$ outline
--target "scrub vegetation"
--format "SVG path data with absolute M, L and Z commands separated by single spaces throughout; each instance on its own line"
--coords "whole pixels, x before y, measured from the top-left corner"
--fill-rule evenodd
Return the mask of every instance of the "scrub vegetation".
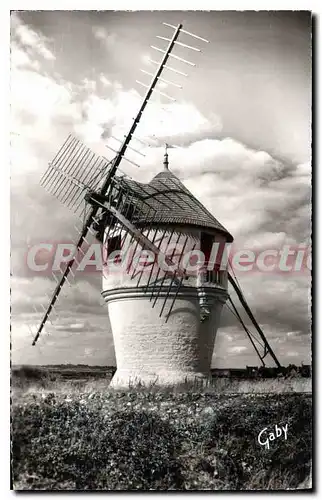
M 216 394 L 212 387 L 200 389 L 195 387 L 159 389 L 155 387 L 117 391 L 110 389 L 100 381 L 67 381 L 43 379 L 28 384 L 19 379 L 12 382 L 12 481 L 14 490 L 240 490 L 279 490 L 311 487 L 311 438 L 312 420 L 311 395 L 302 393 L 232 394 Z M 258 434 L 266 427 L 268 432 L 274 431 L 275 425 L 288 427 L 287 440 L 283 434 L 270 442 L 269 449 L 258 443 Z

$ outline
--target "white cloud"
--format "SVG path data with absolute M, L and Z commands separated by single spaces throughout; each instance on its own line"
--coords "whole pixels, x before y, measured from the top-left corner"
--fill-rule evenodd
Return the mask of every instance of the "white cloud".
M 287 332 L 287 336 L 290 337 L 295 338 L 299 338 L 301 335 L 301 331 L 297 330 L 298 331 L 291 331 Z
M 172 143 L 181 141 L 182 137 L 186 138 L 190 135 L 212 132 L 220 130 L 221 124 L 220 119 L 213 114 L 209 119 L 203 116 L 192 103 L 184 102 L 165 105 L 158 101 L 148 104 L 137 128 L 136 135 L 149 143 L 157 145 L 166 141 Z M 83 109 L 86 115 L 86 123 L 79 125 L 86 130 L 91 131 L 96 130 L 96 136 L 98 132 L 97 127 L 110 123 L 112 126 L 110 134 L 120 139 L 128 129 L 141 104 L 141 98 L 136 91 L 125 91 L 113 83 L 112 94 L 108 99 L 103 99 L 92 93 L 84 100 Z
M 108 31 L 104 28 L 101 26 L 93 26 L 92 29 L 93 34 L 96 39 L 103 43 L 104 43 L 105 47 L 109 49 L 113 47 L 115 43 L 116 38 L 115 34 Z
M 32 54 L 40 56 L 46 60 L 50 61 L 54 61 L 56 58 L 52 51 L 48 47 L 49 40 L 41 34 L 37 33 L 27 25 L 21 22 L 17 13 L 13 13 L 11 17 L 12 34 L 23 48 L 30 50 Z
M 306 182 L 309 186 L 311 184 L 311 180 L 312 170 L 311 164 L 308 162 L 306 163 L 297 165 L 293 173 L 294 176 L 300 177 L 302 182 Z
M 263 249 L 269 248 L 278 249 L 282 248 L 282 246 L 287 244 L 292 245 L 296 244 L 295 238 L 290 237 L 284 232 L 267 232 L 261 231 L 263 232 L 258 231 L 257 233 L 253 235 L 244 242 L 244 247 L 259 251 Z
M 100 73 L 99 79 L 102 84 L 106 87 L 108 87 L 112 85 L 111 81 L 107 79 L 105 75 L 102 73 L 101 75 Z
M 299 353 L 294 351 L 288 351 L 287 354 L 287 356 L 291 357 L 295 357 L 297 358 L 299 357 Z
M 68 326 L 70 327 L 68 328 L 73 329 L 83 329 L 85 325 L 84 323 L 75 323 Z
M 34 60 L 31 59 L 27 52 L 20 48 L 19 47 L 14 41 L 11 45 L 11 67 L 14 68 L 20 68 L 24 67 L 26 68 L 30 68 L 37 71 L 40 69 L 40 65 L 38 61 Z
M 232 354 L 239 354 L 247 350 L 248 349 L 244 346 L 236 346 L 228 348 L 228 352 Z
M 96 94 L 91 94 L 83 104 L 83 109 L 87 115 L 88 121 L 97 124 L 103 124 L 108 122 L 115 118 L 115 108 L 112 101 L 109 99 L 100 99 Z
M 38 318 L 27 313 L 26 306 L 43 303 L 44 292 L 50 294 L 54 283 L 44 278 L 22 278 L 26 243 L 31 238 L 50 238 L 59 239 L 72 228 L 70 212 L 52 199 L 38 185 L 39 178 L 69 132 L 75 132 L 98 153 L 108 155 L 104 145 L 110 133 L 121 139 L 131 123 L 141 101 L 136 91 L 127 92 L 116 82 L 111 83 L 102 73 L 95 79 L 85 79 L 76 84 L 39 72 L 39 55 L 46 59 L 47 52 L 39 47 L 48 48 L 48 41 L 18 23 L 18 33 L 13 46 L 11 98 L 12 129 L 16 135 L 12 139 L 11 159 L 12 179 L 12 255 L 17 281 L 13 288 L 13 313 L 21 314 L 14 334 L 21 338 L 25 328 L 20 322 L 34 322 Z M 135 179 L 147 182 L 162 168 L 165 141 L 180 146 L 169 150 L 170 167 L 191 191 L 234 235 L 238 246 L 245 243 L 259 248 L 303 241 L 303 228 L 308 228 L 308 196 L 310 189 L 310 164 L 291 166 L 276 160 L 265 151 L 257 151 L 231 138 L 211 139 L 221 128 L 221 119 L 215 115 L 203 116 L 193 104 L 185 102 L 164 105 L 171 113 L 161 111 L 162 101 L 157 101 L 148 106 L 136 134 L 149 142 L 150 148 L 133 141 L 132 145 L 146 154 L 146 160 L 132 152 L 127 153 L 132 160 L 141 164 L 141 170 L 122 165 Z M 244 292 L 259 320 L 269 325 L 279 324 L 275 331 L 304 331 L 308 322 L 308 278 L 293 276 L 285 280 L 284 276 L 246 275 L 241 279 Z M 75 287 L 61 305 L 64 319 L 69 313 L 68 322 L 63 324 L 59 344 L 61 349 L 71 349 L 67 332 L 79 330 L 84 321 L 78 315 L 85 313 L 95 325 L 95 318 L 102 314 L 102 323 L 108 322 L 104 311 L 98 312 L 99 288 L 82 282 Z M 246 344 L 239 343 L 228 352 L 230 356 L 248 354 Z M 111 43 L 113 37 L 103 29 L 94 30 L 94 37 Z M 108 99 L 102 99 L 96 92 L 98 82 L 110 89 Z M 234 337 L 229 329 L 227 339 L 230 343 Z
M 172 143 L 171 139 L 175 140 L 179 143 L 184 136 L 186 140 L 188 135 L 207 133 L 211 130 L 216 131 L 221 130 L 221 123 L 219 117 L 212 115 L 210 120 L 203 116 L 193 104 L 186 102 L 174 103 L 165 105 L 160 102 L 154 102 L 147 106 L 145 113 L 138 127 L 138 135 L 141 137 L 147 137 L 155 136 L 159 142 L 164 140 L 162 139 L 170 138 L 170 144 Z M 136 103 L 133 106 L 133 110 L 138 108 L 139 99 L 134 97 L 132 101 Z
M 27 112 L 33 115 L 43 123 L 52 119 L 53 115 L 59 116 L 68 115 L 71 111 L 69 104 L 71 104 L 69 92 L 62 86 L 56 83 L 53 79 L 31 71 L 20 71 L 16 74 L 14 70 L 12 74 L 11 96 L 12 106 L 14 112 L 22 109 Z
M 96 85 L 97 87 L 96 81 L 91 79 L 85 78 L 82 80 L 82 84 L 85 89 L 94 92 L 96 91 Z

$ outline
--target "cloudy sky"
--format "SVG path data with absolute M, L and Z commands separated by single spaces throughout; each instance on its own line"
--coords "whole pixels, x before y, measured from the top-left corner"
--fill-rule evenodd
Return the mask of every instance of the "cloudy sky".
M 32 348 L 29 327 L 34 331 L 40 317 L 32 308 L 47 304 L 45 294 L 52 292 L 55 282 L 46 277 L 30 275 L 25 265 L 28 245 L 41 241 L 64 241 L 76 238 L 74 227 L 77 220 L 39 185 L 40 177 L 68 134 L 72 132 L 95 151 L 111 158 L 104 144 L 116 146 L 110 135 L 122 137 L 131 123 L 145 90 L 134 81 L 148 82 L 149 77 L 140 72 L 140 68 L 154 73 L 155 67 L 147 62 L 148 57 L 158 60 L 160 56 L 149 45 L 166 46 L 155 35 L 170 36 L 172 30 L 162 25 L 163 21 L 173 24 L 184 23 L 184 28 L 210 40 L 208 45 L 183 35 L 180 41 L 203 48 L 202 54 L 178 48 L 175 53 L 197 63 L 195 68 L 173 60 L 171 65 L 190 74 L 188 78 L 170 72 L 163 76 L 181 85 L 183 89 L 163 85 L 163 91 L 177 98 L 174 103 L 162 97 L 155 97 L 144 116 L 138 134 L 151 145 L 141 150 L 146 156 L 142 159 L 133 153 L 132 159 L 141 165 L 140 169 L 123 162 L 121 167 L 136 180 L 149 181 L 162 167 L 163 143 L 167 142 L 178 147 L 170 150 L 170 168 L 234 236 L 237 249 L 248 247 L 280 249 L 285 244 L 299 244 L 310 240 L 310 181 L 311 47 L 310 14 L 302 12 L 48 12 L 15 12 L 11 18 L 11 176 L 12 358 L 15 363 L 53 364 L 58 363 L 114 364 L 114 348 L 106 309 L 100 304 L 100 275 L 81 277 L 59 302 L 59 319 Z M 282 274 L 244 273 L 238 276 L 248 302 L 283 364 L 310 362 L 309 275 L 297 272 Z M 242 366 L 259 363 L 248 340 L 233 316 L 225 309 L 216 343 L 213 366 Z

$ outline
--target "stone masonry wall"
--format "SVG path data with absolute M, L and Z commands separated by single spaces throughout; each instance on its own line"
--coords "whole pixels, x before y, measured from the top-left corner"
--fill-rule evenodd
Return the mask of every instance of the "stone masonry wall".
M 113 334 L 117 367 L 112 383 L 116 387 L 127 386 L 131 383 L 149 383 L 170 384 L 183 382 L 187 379 L 209 375 L 216 334 L 220 319 L 221 310 L 228 296 L 225 286 L 217 286 L 206 288 L 207 297 L 211 303 L 211 316 L 202 324 L 200 320 L 200 308 L 195 276 L 191 276 L 184 279 L 167 322 L 166 317 L 176 290 L 172 291 L 166 302 L 166 306 L 160 318 L 160 312 L 166 296 L 170 279 L 164 281 L 159 298 L 153 308 L 154 299 L 150 301 L 154 280 L 159 266 L 155 265 L 154 279 L 150 281 L 147 293 L 145 293 L 151 267 L 145 272 L 125 272 L 125 268 L 103 273 L 103 296 L 108 305 L 109 316 Z M 181 227 L 173 234 L 170 242 L 179 244 L 179 255 L 184 244 L 186 252 L 194 248 L 199 249 L 200 231 L 196 230 L 180 235 Z M 162 241 L 162 250 L 166 249 L 170 241 L 170 231 Z M 154 237 L 156 243 L 163 233 L 157 232 Z M 165 274 L 161 271 L 157 277 L 159 281 Z M 136 249 L 136 242 L 132 242 L 130 248 Z M 124 246 L 130 241 L 128 236 Z M 185 244 L 187 234 L 189 239 Z
M 215 339 L 221 311 L 226 295 L 224 291 L 211 292 L 214 303 L 212 309 L 210 318 L 204 323 L 200 323 L 199 308 L 196 292 L 194 288 L 186 288 L 177 298 L 167 322 L 164 313 L 168 312 L 171 302 L 171 297 L 167 301 L 165 311 L 160 318 L 159 314 L 166 294 L 166 288 L 153 309 L 148 295 L 141 293 L 134 289 L 130 290 L 121 289 L 107 295 L 103 294 L 108 302 L 109 316 L 113 334 L 117 365 L 117 371 L 114 377 L 113 384 L 119 386 L 128 386 L 130 378 L 133 383 L 139 381 L 147 383 L 155 381 L 162 384 L 183 382 L 187 378 L 192 378 L 209 375 Z

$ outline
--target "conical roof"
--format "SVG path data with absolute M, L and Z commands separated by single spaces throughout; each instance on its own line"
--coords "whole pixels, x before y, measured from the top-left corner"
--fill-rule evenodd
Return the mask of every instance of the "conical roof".
M 164 169 L 153 178 L 148 184 L 144 184 L 131 180 L 123 179 L 123 182 L 127 184 L 129 188 L 140 196 L 143 196 L 149 204 L 155 211 L 152 217 L 155 223 L 171 225 L 180 225 L 195 226 L 215 230 L 224 234 L 229 242 L 233 242 L 233 237 L 225 228 L 192 194 L 170 170 Z M 149 222 L 149 215 L 147 212 L 145 221 Z

